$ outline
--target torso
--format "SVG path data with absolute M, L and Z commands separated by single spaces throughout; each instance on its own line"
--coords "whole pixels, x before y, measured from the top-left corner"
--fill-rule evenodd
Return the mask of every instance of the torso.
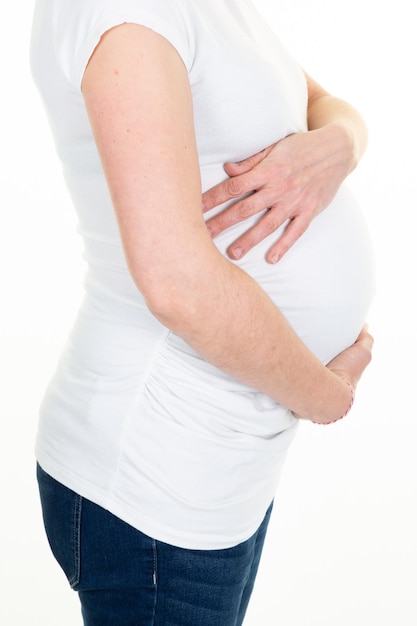
M 77 209 L 88 265 L 85 301 L 43 405 L 37 447 L 38 457 L 45 470 L 70 487 L 107 508 L 141 530 L 171 544 L 197 548 L 221 548 L 243 541 L 254 532 L 273 496 L 284 457 L 297 423 L 289 411 L 208 364 L 151 316 L 128 273 L 111 204 L 79 91 L 63 77 L 61 68 L 52 60 L 44 86 L 54 85 L 52 92 L 45 92 L 66 179 Z M 243 159 L 292 132 L 306 132 L 306 86 L 303 72 L 246 1 L 178 2 L 188 35 L 184 60 L 190 72 L 203 190 L 224 179 L 223 162 Z M 266 263 L 263 255 L 277 236 L 276 232 L 237 263 L 263 287 L 313 352 L 325 363 L 355 340 L 364 321 L 373 291 L 372 265 L 367 232 L 360 209 L 346 188 L 342 188 L 332 203 L 276 267 Z M 84 5 L 94 17 L 114 5 L 116 15 L 141 13 L 137 2 L 130 0 L 102 3 L 97 0 Z M 227 247 L 250 223 L 237 224 L 216 239 L 215 244 L 224 255 Z M 72 8 L 54 8 L 61 18 L 84 10 L 81 0 L 73 0 Z M 166 6 L 166 2 L 144 2 L 150 13 Z

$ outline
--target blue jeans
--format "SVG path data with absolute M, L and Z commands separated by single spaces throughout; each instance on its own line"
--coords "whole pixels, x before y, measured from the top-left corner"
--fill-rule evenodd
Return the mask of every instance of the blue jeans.
M 65 573 L 72 588 L 78 592 L 85 626 L 240 626 L 243 621 L 255 580 L 272 506 L 258 530 L 250 539 L 232 548 L 216 550 L 192 550 L 179 548 L 148 537 L 102 508 L 65 487 L 42 470 L 39 465 L 37 471 L 45 528 L 53 554 Z

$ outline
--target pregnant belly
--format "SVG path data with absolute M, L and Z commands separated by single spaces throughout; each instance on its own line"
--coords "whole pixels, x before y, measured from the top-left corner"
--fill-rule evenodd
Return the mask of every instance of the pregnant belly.
M 306 232 L 277 265 L 267 264 L 263 256 L 280 234 L 274 233 L 249 253 L 238 265 L 255 279 L 269 295 L 297 333 L 322 362 L 326 363 L 355 341 L 366 319 L 374 292 L 374 281 L 373 258 L 368 229 L 361 210 L 348 188 L 343 187 L 328 208 L 315 219 Z M 242 230 L 242 224 L 222 234 L 216 243 L 222 253 Z
M 373 260 L 367 226 L 360 209 L 347 189 L 342 189 L 329 208 L 316 218 L 306 233 L 277 265 L 266 264 L 264 255 L 278 235 L 273 235 L 249 253 L 238 265 L 255 279 L 269 295 L 304 342 L 322 362 L 326 363 L 355 341 L 366 319 L 374 291 Z M 249 436 L 252 447 L 286 429 L 295 421 L 291 413 L 270 398 L 248 387 L 206 362 L 178 337 L 171 333 L 159 353 L 147 383 L 146 399 L 150 406 L 148 414 L 164 416 L 188 433 L 192 431 L 209 436 L 220 433 L 222 441 L 242 443 L 241 434 Z M 242 231 L 242 224 L 217 237 L 216 244 L 222 253 Z M 269 331 L 265 328 L 266 340 Z

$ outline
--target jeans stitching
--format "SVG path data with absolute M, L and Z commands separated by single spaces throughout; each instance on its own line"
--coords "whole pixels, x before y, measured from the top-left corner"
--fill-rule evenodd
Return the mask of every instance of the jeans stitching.
M 80 552 L 81 544 L 81 519 L 82 501 L 82 497 L 76 494 L 74 504 L 73 530 L 74 568 L 74 575 L 68 580 L 72 588 L 79 583 L 81 571 L 81 556 Z
M 157 542 L 155 539 L 152 539 L 153 557 L 153 573 L 154 595 L 154 600 L 153 611 L 152 624 L 154 625 L 156 622 L 157 603 L 158 599 L 158 578 L 157 571 L 158 565 Z
M 157 578 L 157 570 L 158 562 L 157 555 L 156 540 L 152 539 L 153 553 L 153 583 L 156 587 L 158 581 Z

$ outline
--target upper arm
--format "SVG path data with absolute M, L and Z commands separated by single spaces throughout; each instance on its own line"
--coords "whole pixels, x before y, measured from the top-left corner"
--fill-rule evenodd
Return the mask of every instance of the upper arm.
M 316 81 L 308 74 L 304 71 L 307 83 L 308 97 L 308 101 L 309 105 L 317 99 L 324 96 L 329 96 L 330 94 Z
M 148 28 L 131 24 L 124 24 L 106 32 L 92 55 L 83 78 L 82 89 L 95 140 L 100 155 L 119 225 L 123 245 L 130 270 L 135 281 L 146 297 L 151 297 L 153 289 L 181 279 L 180 270 L 192 256 L 201 239 L 211 243 L 205 228 L 201 208 L 201 185 L 194 129 L 192 103 L 188 74 L 179 54 L 168 41 Z

